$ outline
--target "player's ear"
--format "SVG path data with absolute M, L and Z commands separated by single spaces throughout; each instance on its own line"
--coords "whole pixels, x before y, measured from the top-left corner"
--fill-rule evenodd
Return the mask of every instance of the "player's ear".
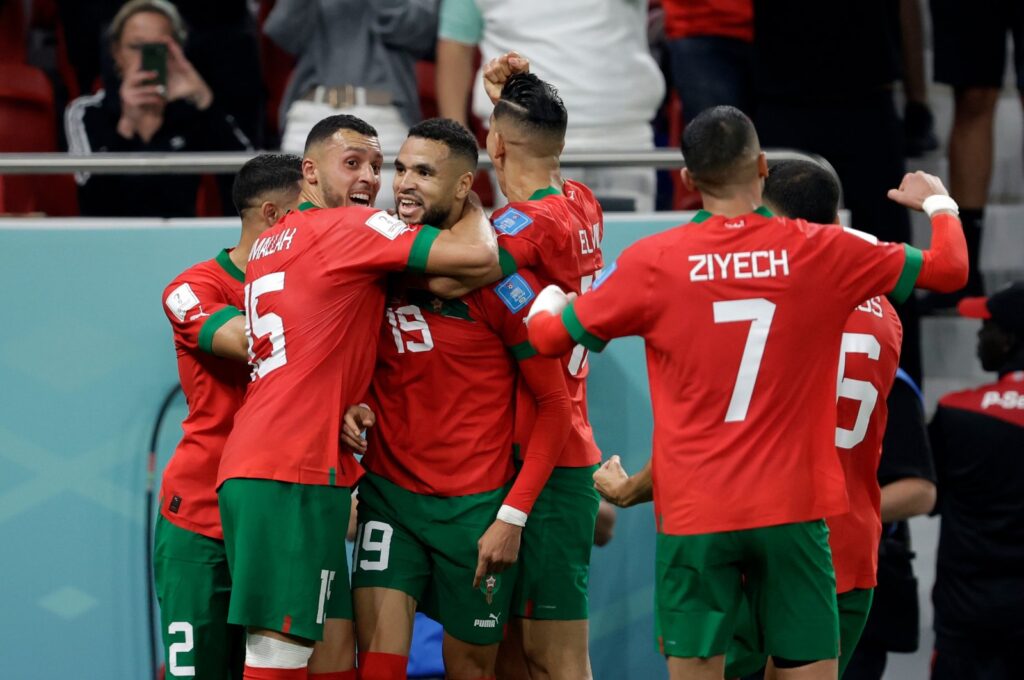
M 761 151 L 758 156 L 757 166 L 758 170 L 758 177 L 763 178 L 767 178 L 769 174 L 767 159 L 765 152 Z
M 264 222 L 268 227 L 274 225 L 284 213 L 284 211 L 279 210 L 276 204 L 270 201 L 263 201 L 260 206 L 260 212 Z
M 688 169 L 684 167 L 680 172 L 680 177 L 683 185 L 687 191 L 692 192 L 697 191 L 697 187 L 693 178 Z
M 475 173 L 468 170 L 459 177 L 455 193 L 457 199 L 462 200 L 466 198 L 472 189 Z
M 316 171 L 316 165 L 312 158 L 306 157 L 302 161 L 301 167 L 303 178 L 309 185 L 315 185 L 318 183 Z

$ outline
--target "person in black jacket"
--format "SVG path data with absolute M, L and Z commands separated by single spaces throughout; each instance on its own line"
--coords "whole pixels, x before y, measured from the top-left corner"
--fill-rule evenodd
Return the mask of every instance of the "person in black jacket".
M 942 397 L 929 427 L 938 481 L 938 509 L 941 519 L 935 585 L 933 590 L 935 650 L 932 680 L 1012 680 L 1024 676 L 1024 516 L 1024 282 L 1018 282 L 985 298 L 964 298 L 957 307 L 962 315 L 984 320 L 978 335 L 977 353 L 984 370 L 998 373 L 998 381 Z
M 184 24 L 174 6 L 164 0 L 133 0 L 122 7 L 112 22 L 109 34 L 111 51 L 118 73 L 118 78 L 96 93 L 73 100 L 65 112 L 65 124 L 70 152 L 81 154 L 101 152 L 241 151 L 252 147 L 232 118 L 218 107 L 209 86 L 184 55 L 182 48 L 186 35 Z M 94 175 L 77 173 L 80 206 L 82 215 L 179 217 L 194 216 L 199 177 L 191 175 Z M 166 45 L 166 84 L 154 84 L 155 72 L 142 70 L 142 44 L 161 43 Z

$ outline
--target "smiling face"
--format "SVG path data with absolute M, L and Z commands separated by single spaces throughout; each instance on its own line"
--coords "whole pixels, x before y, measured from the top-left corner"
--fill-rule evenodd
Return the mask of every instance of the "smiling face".
M 380 175 L 383 158 L 379 141 L 376 137 L 367 136 L 348 129 L 340 129 L 328 139 L 315 147 L 303 162 L 303 172 L 311 182 L 319 187 L 325 207 L 330 208 L 354 205 L 373 206 L 382 181 Z
M 473 173 L 467 169 L 465 161 L 452 157 L 447 146 L 439 141 L 409 136 L 403 144 L 395 161 L 396 172 L 393 186 L 398 215 L 407 224 L 427 224 L 443 228 L 450 227 L 457 221 L 462 209 L 462 203 L 472 183 Z

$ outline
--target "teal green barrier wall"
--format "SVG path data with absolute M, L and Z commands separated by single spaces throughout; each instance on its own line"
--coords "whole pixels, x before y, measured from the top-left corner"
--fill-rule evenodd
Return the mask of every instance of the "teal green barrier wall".
M 238 227 L 230 222 L 131 222 L 114 226 L 100 222 L 0 221 L 0 329 L 0 678 L 148 678 L 148 663 L 144 548 L 146 463 L 149 433 L 162 397 L 177 379 L 170 329 L 161 308 L 163 287 L 184 268 L 235 242 Z M 613 542 L 593 553 L 591 651 L 596 678 L 664 678 L 664 663 L 653 646 L 653 520 L 649 506 L 620 512 Z M 619 340 L 591 359 L 590 408 L 599 442 L 605 454 L 620 453 L 630 471 L 640 468 L 649 452 L 651 423 L 642 346 L 636 339 Z M 631 241 L 680 221 L 660 216 L 654 220 L 608 220 L 603 247 L 608 264 Z M 158 447 L 160 468 L 173 450 L 186 409 L 180 398 L 169 413 Z

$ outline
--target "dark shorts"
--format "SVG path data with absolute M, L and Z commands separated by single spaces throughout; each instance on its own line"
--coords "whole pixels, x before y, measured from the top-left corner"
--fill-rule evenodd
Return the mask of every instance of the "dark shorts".
M 1018 89 L 1024 90 L 1024 2 L 1017 0 L 930 0 L 933 26 L 935 80 L 959 89 L 981 87 L 1002 88 L 1007 54 L 1007 34 L 1012 35 L 1014 48 L 1012 52 Z

